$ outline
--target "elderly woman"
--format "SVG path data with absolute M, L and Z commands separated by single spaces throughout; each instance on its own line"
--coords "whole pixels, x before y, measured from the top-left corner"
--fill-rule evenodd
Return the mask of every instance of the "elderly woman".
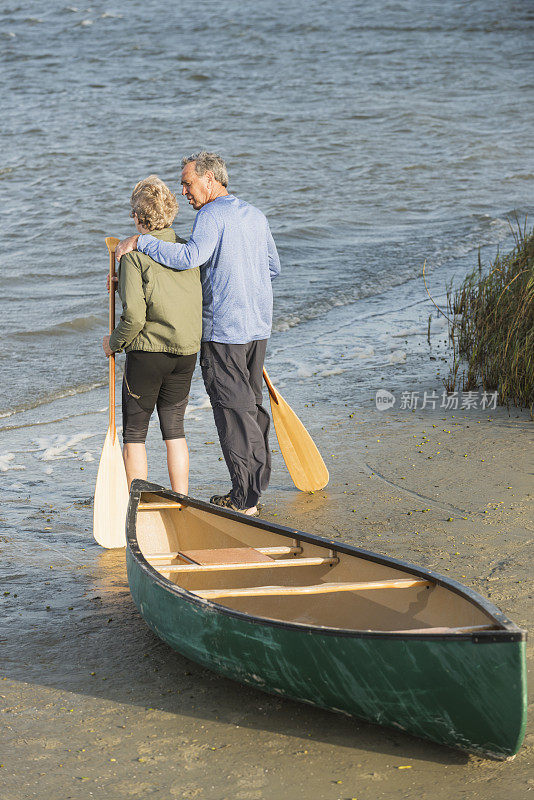
M 104 337 L 103 345 L 106 356 L 125 350 L 126 358 L 122 390 L 123 434 L 123 454 L 129 486 L 134 478 L 147 478 L 147 460 L 145 442 L 151 413 L 157 408 L 162 435 L 166 445 L 168 470 L 172 489 L 186 495 L 188 491 L 189 457 L 184 431 L 184 419 L 192 376 L 200 346 L 202 322 L 202 294 L 198 267 L 178 272 L 166 268 L 140 252 L 131 252 L 121 257 L 118 275 L 118 289 L 123 308 L 120 321 L 111 335 Z M 170 227 L 178 210 L 177 198 L 157 176 L 151 175 L 134 186 L 130 201 L 134 223 L 139 233 L 148 233 L 166 242 L 183 242 Z

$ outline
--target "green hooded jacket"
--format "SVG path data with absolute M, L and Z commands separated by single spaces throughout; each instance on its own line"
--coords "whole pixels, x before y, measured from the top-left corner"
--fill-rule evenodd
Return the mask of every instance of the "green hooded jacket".
M 118 273 L 118 290 L 123 306 L 123 310 L 120 321 L 111 335 L 109 344 L 112 352 L 131 351 L 165 352 L 180 355 L 190 355 L 199 351 L 202 327 L 202 294 L 199 268 L 176 271 L 159 264 L 143 253 L 132 251 L 121 258 Z M 164 241 L 183 242 L 171 227 L 157 231 L 150 234 Z

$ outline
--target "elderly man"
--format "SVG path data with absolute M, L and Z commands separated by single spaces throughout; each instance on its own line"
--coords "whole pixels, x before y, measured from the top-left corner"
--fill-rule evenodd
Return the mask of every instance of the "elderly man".
M 223 159 L 214 153 L 200 152 L 182 160 L 182 193 L 197 212 L 190 240 L 185 244 L 165 242 L 148 235 L 133 236 L 120 243 L 117 249 L 117 258 L 136 248 L 162 264 L 178 271 L 201 266 L 203 301 L 203 327 L 200 362 L 205 386 L 210 399 L 221 445 L 232 483 L 231 491 L 225 495 L 214 495 L 209 502 L 256 516 L 258 499 L 268 486 L 270 474 L 270 453 L 268 445 L 269 416 L 262 405 L 262 373 L 267 341 L 271 333 L 272 315 L 272 281 L 280 272 L 280 262 L 266 217 L 258 209 L 228 192 L 228 173 Z

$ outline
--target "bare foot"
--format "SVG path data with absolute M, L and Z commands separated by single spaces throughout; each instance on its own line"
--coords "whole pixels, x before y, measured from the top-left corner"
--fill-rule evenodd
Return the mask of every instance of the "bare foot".
M 253 507 L 246 509 L 244 509 L 242 513 L 252 516 L 256 515 L 258 512 L 257 505 Z

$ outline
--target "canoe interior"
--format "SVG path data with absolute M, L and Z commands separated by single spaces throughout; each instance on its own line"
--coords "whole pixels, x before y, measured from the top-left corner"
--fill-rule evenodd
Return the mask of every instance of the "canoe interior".
M 144 558 L 168 581 L 217 604 L 255 616 L 288 622 L 348 630 L 400 632 L 451 633 L 500 630 L 505 626 L 469 598 L 422 576 L 390 564 L 378 563 L 366 557 L 340 552 L 335 546 L 300 540 L 297 531 L 294 536 L 255 527 L 248 519 L 239 520 L 187 505 L 182 505 L 153 493 L 142 492 L 137 513 L 137 543 Z

